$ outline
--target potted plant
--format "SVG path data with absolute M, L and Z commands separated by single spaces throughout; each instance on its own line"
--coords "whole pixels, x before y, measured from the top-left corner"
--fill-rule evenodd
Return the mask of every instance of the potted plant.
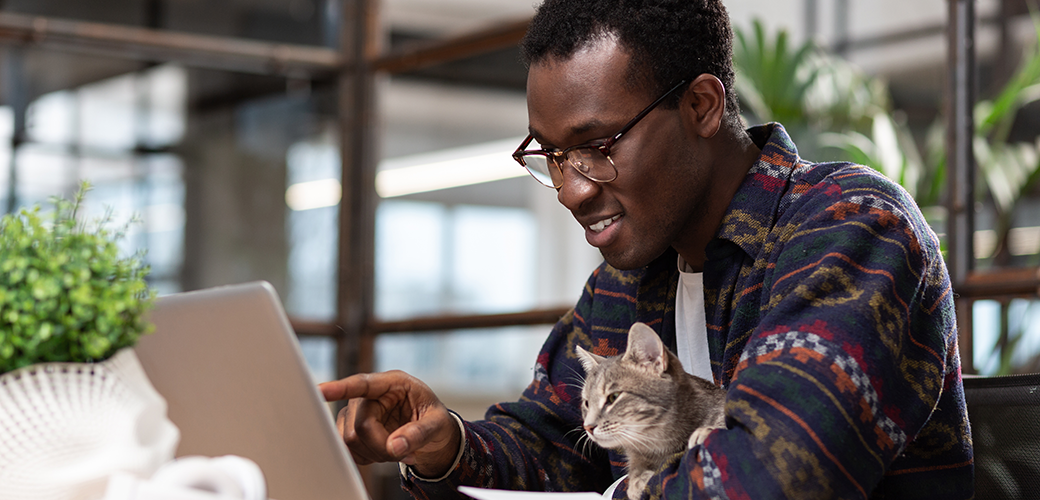
M 81 221 L 81 209 L 89 184 L 83 183 L 72 201 L 55 197 L 52 212 L 42 213 L 39 206 L 0 217 L 0 493 L 0 497 L 72 499 L 101 497 L 110 474 L 129 471 L 145 477 L 173 456 L 179 434 L 166 417 L 166 403 L 152 387 L 130 347 L 151 328 L 146 315 L 156 296 L 145 280 L 149 270 L 141 253 L 122 257 L 118 244 L 132 221 L 119 230 L 111 231 L 112 213 L 91 223 Z

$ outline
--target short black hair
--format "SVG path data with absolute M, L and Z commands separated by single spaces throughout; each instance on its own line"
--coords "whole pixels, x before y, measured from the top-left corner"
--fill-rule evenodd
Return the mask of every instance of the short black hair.
M 653 95 L 661 95 L 683 79 L 691 80 L 704 73 L 718 77 L 726 89 L 727 116 L 739 118 L 739 107 L 735 90 L 732 57 L 733 36 L 727 12 L 720 0 L 546 0 L 538 8 L 520 45 L 521 56 L 527 65 L 552 57 L 564 59 L 591 43 L 606 36 L 615 36 L 631 55 L 630 79 L 641 79 Z M 680 93 L 662 104 L 673 108 L 678 105 Z

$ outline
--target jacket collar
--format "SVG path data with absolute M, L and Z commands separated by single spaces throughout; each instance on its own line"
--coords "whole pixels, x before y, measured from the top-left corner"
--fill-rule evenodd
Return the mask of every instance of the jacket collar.
M 723 257 L 735 251 L 731 245 L 726 245 L 722 240 L 731 241 L 750 256 L 759 255 L 768 234 L 775 224 L 782 199 L 788 192 L 792 174 L 803 162 L 798 156 L 796 147 L 780 123 L 771 123 L 750 128 L 746 131 L 761 150 L 760 156 L 751 168 L 730 203 L 714 239 L 707 247 L 708 260 L 714 260 Z

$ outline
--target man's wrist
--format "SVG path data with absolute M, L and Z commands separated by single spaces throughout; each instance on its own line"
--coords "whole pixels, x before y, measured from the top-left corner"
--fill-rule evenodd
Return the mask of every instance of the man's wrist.
M 409 477 L 425 482 L 438 482 L 445 479 L 457 468 L 466 447 L 465 427 L 461 418 L 455 411 L 447 410 L 453 418 L 458 426 L 460 433 L 459 445 L 453 461 L 446 471 L 439 477 L 435 478 L 430 478 L 424 475 L 414 466 L 410 466 L 399 462 L 399 466 L 402 476 Z

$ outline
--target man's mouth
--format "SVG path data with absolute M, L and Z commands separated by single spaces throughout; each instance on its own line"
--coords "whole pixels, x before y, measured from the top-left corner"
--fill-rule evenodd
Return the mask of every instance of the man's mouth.
M 602 220 L 596 223 L 589 226 L 590 230 L 596 233 L 602 232 L 603 230 L 621 217 L 621 213 L 610 218 Z

